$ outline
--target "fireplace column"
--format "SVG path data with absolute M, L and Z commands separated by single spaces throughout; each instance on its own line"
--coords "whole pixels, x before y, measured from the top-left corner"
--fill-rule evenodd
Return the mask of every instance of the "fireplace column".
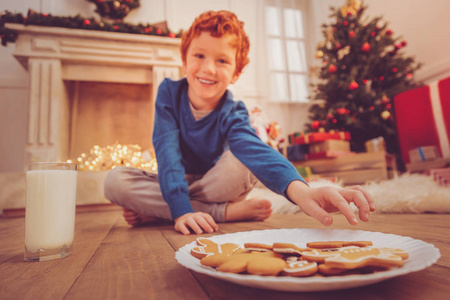
M 62 77 L 62 71 L 61 60 L 54 59 L 29 58 L 28 63 L 30 84 L 27 145 L 25 152 L 26 157 L 25 159 L 26 163 L 38 161 L 62 161 L 66 160 L 68 156 L 69 130 L 69 105 Z

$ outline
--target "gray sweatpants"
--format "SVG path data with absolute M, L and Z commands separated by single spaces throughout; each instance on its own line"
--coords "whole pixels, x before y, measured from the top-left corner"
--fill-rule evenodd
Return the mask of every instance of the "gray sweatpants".
M 242 201 L 255 185 L 257 181 L 256 177 L 228 150 L 222 156 L 218 161 L 215 166 L 202 176 L 186 174 L 185 177 L 188 183 L 190 201 L 195 212 L 199 211 L 208 213 L 213 217 L 216 222 L 225 222 L 225 213 L 227 202 Z M 104 187 L 104 193 L 106 198 L 113 203 L 132 210 L 140 214 L 165 219 L 172 220 L 169 208 L 162 196 L 160 188 L 157 174 L 139 169 L 128 167 L 116 167 L 109 172 L 105 180 Z

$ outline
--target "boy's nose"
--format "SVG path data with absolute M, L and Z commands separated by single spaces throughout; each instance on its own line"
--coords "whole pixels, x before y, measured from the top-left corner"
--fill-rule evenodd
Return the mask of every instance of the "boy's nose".
M 214 61 L 209 59 L 205 59 L 202 67 L 204 72 L 211 73 L 211 74 L 215 73 L 215 66 Z

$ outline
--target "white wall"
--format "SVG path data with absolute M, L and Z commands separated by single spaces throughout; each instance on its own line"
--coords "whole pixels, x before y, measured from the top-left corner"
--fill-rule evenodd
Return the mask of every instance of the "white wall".
M 259 16 L 262 0 L 141 0 L 141 7 L 130 13 L 126 20 L 135 23 L 154 23 L 167 20 L 170 28 L 176 32 L 182 28 L 186 29 L 197 15 L 206 10 L 226 9 L 235 12 L 244 23 L 251 42 L 250 62 L 238 82 L 231 88 L 236 98 L 244 100 L 249 108 L 258 103 L 265 108 L 269 118 L 280 123 L 285 134 L 303 129 L 303 124 L 307 119 L 307 104 L 267 104 L 267 82 L 262 67 L 268 59 L 261 50 L 264 44 L 260 36 L 263 21 Z M 427 81 L 450 76 L 450 57 L 446 55 L 450 49 L 450 40 L 447 35 L 450 25 L 450 0 L 440 0 L 427 1 L 419 0 L 367 0 L 364 2 L 370 6 L 366 14 L 371 17 L 380 16 L 390 23 L 394 34 L 402 35 L 408 43 L 406 50 L 408 54 L 416 56 L 417 61 L 424 62 L 424 68 L 417 73 L 419 79 Z M 22 171 L 24 160 L 23 156 L 26 139 L 28 88 L 28 74 L 12 55 L 15 46 L 12 42 L 6 47 L 0 46 L 0 172 L 9 172 Z M 25 14 L 29 8 L 46 13 L 63 16 L 72 16 L 78 14 L 88 17 L 96 16 L 93 4 L 83 0 L 0 0 L 0 10 L 8 10 L 12 12 Z M 328 21 L 329 5 L 338 6 L 344 4 L 346 0 L 311 0 L 310 4 L 308 25 L 311 33 L 309 55 L 312 64 L 319 64 L 316 60 L 312 59 L 317 43 L 322 40 L 320 25 Z

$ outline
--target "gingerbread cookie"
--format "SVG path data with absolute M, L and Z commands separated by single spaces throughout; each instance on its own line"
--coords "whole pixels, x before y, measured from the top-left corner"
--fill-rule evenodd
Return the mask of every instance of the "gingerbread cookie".
M 313 242 L 307 243 L 307 247 L 318 249 L 339 248 L 352 246 L 361 247 L 366 247 L 371 246 L 374 244 L 370 241 L 321 241 L 317 242 Z
M 300 260 L 296 257 L 288 257 L 286 260 L 286 265 L 284 269 L 283 270 L 283 274 L 289 276 L 299 277 L 303 277 L 310 276 L 317 273 L 318 269 L 318 266 L 316 262 L 309 262 L 305 260 Z
M 274 243 L 272 247 L 273 247 L 273 251 L 280 253 L 287 254 L 293 254 L 302 255 L 300 254 L 304 251 L 312 250 L 309 248 L 301 248 L 293 244 L 287 243 Z
M 270 245 L 263 244 L 259 243 L 245 243 L 244 246 L 245 249 L 252 251 L 259 251 L 263 252 L 268 251 L 272 251 L 273 247 Z
M 241 248 L 240 245 L 231 243 L 222 244 L 218 244 L 214 242 L 207 238 L 203 238 L 199 237 L 201 238 L 197 238 L 197 243 L 198 247 L 193 247 L 191 250 L 191 254 L 196 257 L 200 259 L 207 256 L 215 254 L 222 254 L 231 255 L 237 250 Z
M 403 265 L 403 260 L 401 256 L 392 253 L 389 248 L 373 248 L 365 247 L 367 248 L 350 247 L 348 248 L 342 248 L 336 251 L 325 251 L 318 249 L 310 251 L 306 251 L 302 253 L 302 257 L 308 261 L 323 262 L 327 266 L 332 268 L 353 269 L 369 266 L 383 267 L 387 268 L 394 267 L 398 267 Z

